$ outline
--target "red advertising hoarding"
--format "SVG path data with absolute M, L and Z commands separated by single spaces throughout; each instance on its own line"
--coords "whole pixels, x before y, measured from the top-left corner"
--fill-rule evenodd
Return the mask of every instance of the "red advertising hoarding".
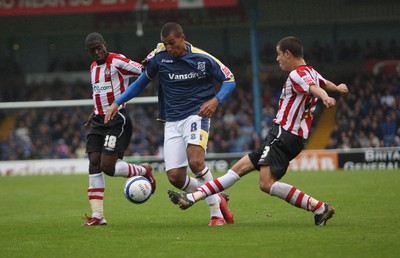
M 147 0 L 143 1 L 135 0 L 0 0 L 0 16 L 38 15 L 49 14 L 62 14 L 85 13 L 108 12 L 127 12 L 136 10 L 137 8 L 149 10 L 166 9 L 204 8 L 234 6 L 237 4 L 237 0 Z

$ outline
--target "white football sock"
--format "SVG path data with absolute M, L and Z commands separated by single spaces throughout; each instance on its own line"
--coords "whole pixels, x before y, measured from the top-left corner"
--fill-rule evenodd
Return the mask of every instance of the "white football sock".
M 210 216 L 213 217 L 218 217 L 223 218 L 223 216 L 220 210 L 220 205 L 219 207 L 220 200 L 220 196 L 219 198 L 218 194 L 214 194 L 207 197 L 205 199 L 206 202 L 209 207 L 210 211 Z M 199 183 L 199 185 L 203 185 L 203 184 L 213 180 L 213 177 L 211 173 L 208 168 L 209 167 L 205 167 L 201 172 L 197 173 L 195 173 L 197 179 Z
M 299 208 L 309 211 L 313 211 L 316 208 L 319 212 L 318 208 L 320 208 L 322 204 L 320 201 L 316 200 L 295 187 L 288 184 L 277 181 L 271 186 L 270 193 L 271 196 L 276 196 Z
M 201 186 L 193 193 L 193 197 L 196 201 L 204 198 L 213 194 L 221 192 L 236 183 L 240 178 L 234 171 L 230 169 L 226 174 L 222 176 L 215 179 L 215 180 L 207 182 L 207 183 Z M 188 196 L 188 198 L 192 198 L 190 197 Z
M 144 167 L 137 165 L 128 163 L 124 161 L 118 161 L 115 166 L 115 171 L 114 176 L 117 177 L 125 177 L 129 178 L 134 176 L 143 175 L 147 172 L 146 171 Z
M 194 191 L 198 186 L 198 180 L 195 179 L 187 175 L 186 178 L 186 180 L 181 190 L 185 191 L 186 193 L 190 193 Z
M 91 207 L 92 213 L 92 217 L 101 218 L 104 216 L 103 213 L 103 203 L 105 187 L 104 175 L 103 173 L 100 173 L 96 174 L 90 174 L 89 177 L 89 183 L 88 194 L 89 200 Z

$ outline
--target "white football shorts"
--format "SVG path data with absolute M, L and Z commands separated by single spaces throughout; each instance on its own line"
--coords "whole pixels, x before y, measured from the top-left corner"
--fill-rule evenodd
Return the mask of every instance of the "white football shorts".
M 210 119 L 201 117 L 197 115 L 192 115 L 185 119 L 179 121 L 171 122 L 166 122 L 164 130 L 164 155 L 165 167 L 166 171 L 174 168 L 178 168 L 188 166 L 187 154 L 186 149 L 188 144 L 200 145 L 206 151 L 209 133 L 210 123 Z

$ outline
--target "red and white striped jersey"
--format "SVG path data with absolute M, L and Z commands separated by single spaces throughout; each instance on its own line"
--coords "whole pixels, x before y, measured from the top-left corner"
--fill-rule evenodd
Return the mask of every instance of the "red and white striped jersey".
M 124 55 L 110 52 L 104 64 L 99 65 L 95 62 L 92 63 L 90 71 L 91 73 L 91 81 L 93 90 L 94 112 L 97 115 L 104 115 L 107 109 L 112 103 L 117 98 L 124 92 L 129 85 L 129 78 L 131 77 L 140 75 L 142 71 L 142 65 L 127 58 Z M 126 103 L 123 103 L 120 108 L 124 107 Z
M 315 110 L 317 98 L 310 95 L 310 86 L 315 85 L 324 89 L 326 85 L 326 80 L 311 66 L 299 66 L 299 67 L 291 72 L 290 73 L 285 83 L 280 97 L 277 115 L 273 121 L 283 127 L 286 131 L 299 136 L 307 140 L 309 133 L 313 117 L 313 111 Z

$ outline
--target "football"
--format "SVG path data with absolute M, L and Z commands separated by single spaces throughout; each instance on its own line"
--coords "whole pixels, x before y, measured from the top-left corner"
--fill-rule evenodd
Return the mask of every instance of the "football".
M 145 177 L 141 176 L 136 176 L 129 178 L 126 182 L 124 186 L 124 194 L 127 199 L 131 202 L 136 204 L 140 204 L 145 202 L 150 198 L 152 191 L 152 187 L 149 181 Z

